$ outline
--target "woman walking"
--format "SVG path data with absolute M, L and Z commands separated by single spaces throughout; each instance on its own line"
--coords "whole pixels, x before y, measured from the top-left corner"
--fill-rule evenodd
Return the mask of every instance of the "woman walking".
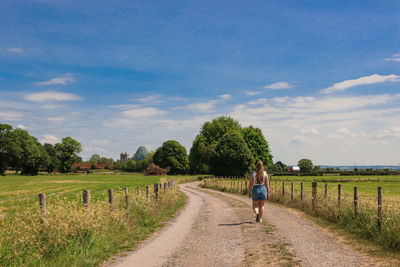
M 256 222 L 262 222 L 262 219 L 264 211 L 264 204 L 266 199 L 268 199 L 270 192 L 269 180 L 268 175 L 264 168 L 262 161 L 258 161 L 256 165 L 256 170 L 252 172 L 252 175 L 250 175 L 249 190 L 249 197 L 252 197 L 253 203 L 253 210 L 256 215 Z

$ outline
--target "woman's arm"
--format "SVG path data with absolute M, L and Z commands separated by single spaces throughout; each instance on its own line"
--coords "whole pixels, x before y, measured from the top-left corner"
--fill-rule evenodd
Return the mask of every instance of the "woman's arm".
M 267 199 L 269 199 L 270 195 L 270 186 L 268 173 L 266 171 L 265 187 L 266 185 L 267 191 Z
M 252 189 L 254 180 L 252 176 L 252 174 L 249 176 L 250 178 L 248 190 L 248 196 L 251 197 L 252 193 Z

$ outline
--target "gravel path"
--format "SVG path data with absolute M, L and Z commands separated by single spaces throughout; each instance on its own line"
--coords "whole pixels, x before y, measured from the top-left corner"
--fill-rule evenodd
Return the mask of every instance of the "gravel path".
M 330 234 L 324 231 L 319 227 L 307 220 L 298 216 L 294 213 L 288 211 L 276 205 L 270 204 L 266 201 L 265 208 L 265 213 L 263 218 L 276 227 L 278 233 L 284 237 L 294 250 L 296 255 L 301 261 L 301 266 L 375 266 L 375 264 L 363 256 L 347 247 L 340 244 L 336 238 Z M 251 207 L 251 200 L 247 198 L 235 195 L 228 194 L 212 190 L 207 190 L 221 195 L 230 197 L 246 203 Z
M 267 266 L 291 266 L 295 265 L 310 266 L 376 266 L 364 257 L 339 243 L 335 237 L 323 231 L 319 227 L 289 211 L 278 206 L 266 203 L 263 225 L 254 223 L 254 216 L 250 208 L 251 201 L 247 198 L 212 190 L 200 189 L 197 183 L 190 183 L 179 186 L 188 197 L 188 203 L 179 215 L 162 230 L 132 252 L 127 257 L 119 258 L 113 266 Z

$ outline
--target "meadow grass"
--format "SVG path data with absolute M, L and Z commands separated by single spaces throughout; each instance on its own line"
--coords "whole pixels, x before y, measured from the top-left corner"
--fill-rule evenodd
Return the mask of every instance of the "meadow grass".
M 377 192 L 374 184 L 369 187 L 359 186 L 366 190 L 359 200 L 359 213 L 357 217 L 354 214 L 354 209 L 353 196 L 345 189 L 339 207 L 337 199 L 337 186 L 328 185 L 328 195 L 325 199 L 323 183 L 319 183 L 319 187 L 317 187 L 317 198 L 314 206 L 312 205 L 311 182 L 304 182 L 304 195 L 302 201 L 300 198 L 300 182 L 294 182 L 295 193 L 291 199 L 291 183 L 285 182 L 285 195 L 283 195 L 282 181 L 276 182 L 272 180 L 270 200 L 290 207 L 299 209 L 313 216 L 322 218 L 327 221 L 334 223 L 339 227 L 352 235 L 369 241 L 391 251 L 400 252 L 400 220 L 399 203 L 394 199 L 398 199 L 399 192 L 393 191 L 394 195 L 397 192 L 397 196 L 393 195 L 386 198 L 387 200 L 383 202 L 381 227 L 378 227 L 377 203 L 376 198 L 372 197 L 373 191 Z M 217 179 L 211 179 L 202 181 L 201 186 L 227 192 L 239 194 L 247 194 L 247 188 L 245 188 L 243 181 L 237 181 L 226 179 L 221 180 Z M 373 183 L 375 182 L 352 182 L 345 185 L 353 191 L 353 185 L 357 186 L 364 183 Z
M 185 204 L 185 196 L 175 188 L 161 193 L 157 200 L 152 194 L 149 201 L 144 193 L 130 192 L 128 205 L 126 205 L 124 193 L 116 190 L 114 197 L 115 201 L 112 207 L 104 200 L 93 198 L 89 209 L 83 206 L 81 202 L 72 200 L 62 196 L 56 197 L 47 204 L 47 216 L 42 216 L 36 208 L 34 213 L 26 216 L 18 216 L 6 217 L 0 220 L 0 266 L 96 266 L 118 252 L 132 249 L 141 240 L 145 239 Z M 154 182 L 155 177 L 144 177 Z M 105 187 L 118 184 L 114 181 Z M 102 181 L 108 180 L 102 177 Z

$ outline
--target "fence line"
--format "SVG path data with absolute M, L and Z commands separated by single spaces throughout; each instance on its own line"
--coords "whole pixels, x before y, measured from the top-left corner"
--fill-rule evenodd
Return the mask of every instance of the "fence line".
M 6 218 L 25 215 L 30 215 L 36 213 L 43 216 L 47 216 L 47 202 L 49 197 L 63 196 L 68 195 L 77 195 L 82 194 L 82 200 L 83 206 L 89 209 L 90 207 L 92 193 L 102 192 L 102 194 L 108 194 L 108 202 L 112 208 L 114 202 L 114 198 L 115 192 L 123 192 L 126 194 L 124 196 L 126 207 L 128 207 L 129 200 L 128 187 L 120 189 L 109 189 L 105 191 L 100 189 L 92 191 L 87 189 L 84 189 L 80 192 L 63 193 L 57 194 L 52 194 L 46 195 L 45 193 L 41 193 L 35 196 L 39 201 L 39 209 L 35 211 L 31 212 L 13 213 L 15 214 L 0 215 L 0 218 Z M 171 180 L 164 183 L 154 183 L 154 190 L 150 190 L 150 186 L 148 185 L 143 187 L 146 191 L 147 201 L 153 194 L 157 200 L 160 193 L 162 193 L 172 189 L 176 186 L 175 180 Z M 33 196 L 25 196 L 27 197 L 12 198 L 6 200 L 23 199 L 33 199 Z M 137 192 L 138 196 L 140 192 L 140 186 L 136 187 Z M 37 212 L 40 211 L 40 213 Z

